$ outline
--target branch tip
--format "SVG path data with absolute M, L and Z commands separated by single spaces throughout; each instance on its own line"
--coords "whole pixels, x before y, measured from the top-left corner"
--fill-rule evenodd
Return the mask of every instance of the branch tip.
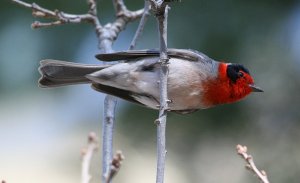
M 123 151 L 118 150 L 114 156 L 111 163 L 110 169 L 106 177 L 106 181 L 105 182 L 107 183 L 111 182 L 112 178 L 118 173 L 121 167 L 122 163 L 122 162 L 125 158 L 122 152 Z
M 88 136 L 88 142 L 91 143 L 96 143 L 97 141 L 97 136 L 95 132 L 90 132 Z
M 81 183 L 89 183 L 91 179 L 90 170 L 91 163 L 92 157 L 94 153 L 97 149 L 97 144 L 96 135 L 94 132 L 90 132 L 88 136 L 88 144 L 86 148 L 84 148 L 81 150 L 82 162 L 81 179 Z
M 11 0 L 14 2 L 24 7 L 29 8 L 32 10 L 32 14 L 34 17 L 49 18 L 54 19 L 54 21 L 46 23 L 34 22 L 31 27 L 35 29 L 37 28 L 54 26 L 59 25 L 61 25 L 67 23 L 81 23 L 86 22 L 94 24 L 95 28 L 97 28 L 101 27 L 101 25 L 97 15 L 95 0 L 88 0 L 89 5 L 89 9 L 88 12 L 89 13 L 77 15 L 79 14 L 71 14 L 65 13 L 57 9 L 53 11 L 42 7 L 35 3 L 30 4 L 24 2 L 20 0 Z
M 263 170 L 261 170 L 262 175 L 267 176 L 266 172 Z
M 80 152 L 81 156 L 82 157 L 86 155 L 87 151 L 87 149 L 86 148 L 82 148 Z
M 241 156 L 246 162 L 246 166 L 245 164 L 246 169 L 254 173 L 262 183 L 269 183 L 266 172 L 263 170 L 258 170 L 258 169 L 255 164 L 252 156 L 248 154 L 247 153 L 248 148 L 246 146 L 238 145 L 236 147 L 237 154 Z
M 39 11 L 32 11 L 32 15 L 35 17 L 46 17 L 46 13 Z

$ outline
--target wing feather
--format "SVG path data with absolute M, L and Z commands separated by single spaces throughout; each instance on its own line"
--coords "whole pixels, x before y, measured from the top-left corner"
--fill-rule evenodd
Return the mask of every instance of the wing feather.
M 159 56 L 159 51 L 156 49 L 152 49 L 148 50 L 133 50 L 125 51 L 110 53 L 105 53 L 97 54 L 96 57 L 97 59 L 110 62 L 110 61 L 127 60 L 131 60 L 138 59 L 144 57 L 148 57 Z M 200 59 L 198 58 L 203 59 L 202 57 L 208 57 L 203 54 L 194 50 L 182 49 L 168 49 L 168 55 L 169 57 L 180 58 L 193 61 L 197 61 Z

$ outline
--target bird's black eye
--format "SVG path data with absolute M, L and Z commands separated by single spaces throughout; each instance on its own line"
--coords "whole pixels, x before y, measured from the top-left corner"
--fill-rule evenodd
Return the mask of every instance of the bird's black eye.
M 228 78 L 234 83 L 240 78 L 243 77 L 245 73 L 249 74 L 248 68 L 247 70 L 244 66 L 243 66 L 239 64 L 229 64 L 227 67 L 227 72 L 226 70 Z
M 239 77 L 243 77 L 244 75 L 244 73 L 240 71 L 239 70 L 238 75 Z

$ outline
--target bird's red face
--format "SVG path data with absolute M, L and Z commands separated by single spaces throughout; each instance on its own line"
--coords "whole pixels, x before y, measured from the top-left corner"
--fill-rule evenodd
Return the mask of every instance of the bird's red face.
M 245 97 L 252 92 L 262 92 L 262 90 L 254 85 L 254 81 L 248 70 L 244 66 L 237 64 L 232 64 L 220 63 L 218 71 L 218 77 L 215 79 L 205 83 L 203 99 L 202 99 L 207 106 L 211 107 L 219 104 L 223 104 L 235 102 Z

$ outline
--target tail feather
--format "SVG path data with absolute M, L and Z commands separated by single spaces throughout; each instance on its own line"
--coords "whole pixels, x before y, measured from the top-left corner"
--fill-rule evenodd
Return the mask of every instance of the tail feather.
M 92 83 L 89 79 L 85 77 L 86 75 L 91 73 L 105 68 L 109 66 L 107 65 L 93 65 L 81 64 L 69 62 L 54 60 L 42 60 L 40 63 L 39 71 L 41 75 L 41 77 L 39 80 L 39 86 L 44 88 L 49 87 L 56 87 L 60 86 L 77 84 L 88 83 Z

